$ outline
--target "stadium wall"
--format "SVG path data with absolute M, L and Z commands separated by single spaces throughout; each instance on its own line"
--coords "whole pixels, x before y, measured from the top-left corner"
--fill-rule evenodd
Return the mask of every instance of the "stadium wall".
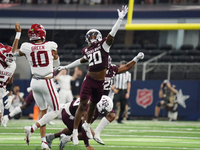
M 160 80 L 153 80 L 149 81 L 132 81 L 131 84 L 131 94 L 129 100 L 131 107 L 131 116 L 136 117 L 147 117 L 149 118 L 154 116 L 154 111 L 156 103 L 160 100 L 158 96 L 158 92 L 160 87 L 160 84 L 164 81 Z M 190 97 L 185 101 L 186 107 L 187 108 L 183 108 L 183 107 L 179 105 L 178 115 L 179 119 L 184 120 L 198 120 L 200 117 L 200 104 L 199 106 L 200 100 L 200 81 L 193 81 L 175 80 L 171 80 L 171 84 L 176 86 L 177 91 L 178 90 L 182 89 L 183 95 L 189 95 Z M 14 85 L 19 85 L 20 87 L 21 92 L 24 92 L 25 96 L 25 98 L 28 94 L 28 93 L 26 89 L 30 86 L 30 80 L 14 80 Z M 32 104 L 27 110 L 23 111 L 23 115 L 28 115 L 28 114 L 33 112 L 33 108 L 34 104 Z M 167 112 L 165 111 L 161 111 L 160 116 L 161 117 L 167 117 Z M 5 113 L 8 114 L 7 110 Z

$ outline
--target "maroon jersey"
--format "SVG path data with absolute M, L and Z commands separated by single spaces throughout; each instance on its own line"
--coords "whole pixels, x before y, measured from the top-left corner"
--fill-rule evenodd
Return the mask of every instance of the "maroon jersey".
M 115 77 L 118 71 L 118 67 L 116 65 L 112 64 L 111 65 L 106 72 L 106 75 L 104 83 L 104 88 L 103 95 L 107 95 L 108 96 L 110 89 L 111 91 L 111 87 L 113 84 L 114 77 Z
M 109 53 L 108 53 L 103 49 L 102 44 L 105 42 L 106 38 L 104 38 L 104 39 L 95 45 L 91 45 L 88 49 L 87 47 L 83 48 L 82 53 L 88 60 L 89 64 L 89 66 L 88 71 L 95 72 L 101 71 L 107 68 L 108 68 L 108 57 Z
M 29 105 L 31 105 L 35 100 L 34 99 L 32 89 L 27 97 L 26 96 L 25 102 Z
M 70 112 L 72 116 L 75 116 L 75 114 L 80 102 L 80 101 L 79 97 L 78 99 L 74 100 L 70 103 L 69 109 L 69 113 Z M 97 118 L 99 114 L 97 110 L 98 109 L 96 109 L 93 117 L 91 123 L 95 121 Z M 86 109 L 86 111 L 88 107 L 87 105 Z M 69 108 L 64 108 L 67 109 Z

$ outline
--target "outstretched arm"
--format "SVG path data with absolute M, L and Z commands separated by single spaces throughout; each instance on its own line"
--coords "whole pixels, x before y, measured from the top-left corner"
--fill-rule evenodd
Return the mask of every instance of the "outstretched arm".
M 16 34 L 15 39 L 12 46 L 12 52 L 14 56 L 24 56 L 25 54 L 18 49 L 18 44 L 21 34 L 21 27 L 19 23 L 17 22 L 15 26 L 15 28 Z
M 60 66 L 59 65 L 58 70 L 62 70 L 72 68 L 79 66 L 83 63 L 89 62 L 85 59 L 84 58 L 83 56 L 82 58 L 80 58 L 69 64 L 65 66 Z
M 106 42 L 108 46 L 111 46 L 114 40 L 114 38 L 120 26 L 123 19 L 126 15 L 128 11 L 128 6 L 126 5 L 124 6 L 123 4 L 121 11 L 119 9 L 117 10 L 118 12 L 118 17 L 119 17 L 115 24 L 112 28 L 110 32 L 107 37 Z
M 129 70 L 136 64 L 139 59 L 143 59 L 144 57 L 144 53 L 143 52 L 139 52 L 137 56 L 136 56 L 129 62 L 124 66 L 119 68 L 117 74 L 123 73 Z

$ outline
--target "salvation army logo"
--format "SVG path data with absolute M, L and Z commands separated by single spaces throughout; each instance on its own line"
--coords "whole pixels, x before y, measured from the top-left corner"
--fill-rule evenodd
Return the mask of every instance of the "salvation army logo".
M 136 103 L 142 107 L 145 108 L 150 105 L 152 104 L 153 100 L 153 90 L 143 89 L 138 89 L 137 92 Z

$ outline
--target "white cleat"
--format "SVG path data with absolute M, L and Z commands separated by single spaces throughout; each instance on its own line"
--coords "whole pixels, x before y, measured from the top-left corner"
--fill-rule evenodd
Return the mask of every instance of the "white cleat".
M 98 143 L 102 145 L 106 145 L 105 144 L 101 139 L 99 135 L 100 134 L 96 134 L 96 132 L 93 139 Z
M 50 150 L 48 146 L 48 143 L 43 141 L 42 142 L 41 146 L 42 150 Z
M 89 139 L 93 139 L 93 136 L 91 132 L 90 125 L 91 124 L 89 124 L 85 121 L 82 125 L 82 127 L 85 131 L 87 136 Z
M 51 121 L 47 124 L 51 125 L 55 125 L 56 124 L 52 121 Z
M 78 145 L 79 141 L 78 136 L 78 130 L 76 133 L 73 129 L 72 140 L 72 141 L 74 145 Z
M 52 149 L 52 141 L 54 141 L 50 139 L 50 135 L 52 134 L 46 134 L 45 138 L 46 136 L 46 141 L 50 149 L 51 147 Z
M 24 129 L 25 135 L 25 139 L 24 140 L 26 141 L 27 145 L 29 145 L 30 139 L 32 133 L 31 132 L 31 127 L 29 126 L 25 126 Z
M 6 115 L 2 117 L 2 124 L 5 128 L 6 127 L 9 120 L 8 115 Z
M 63 150 L 65 145 L 68 144 L 66 143 L 71 141 L 71 136 L 66 136 L 65 134 L 61 134 L 60 137 L 61 137 L 59 145 L 59 150 Z

